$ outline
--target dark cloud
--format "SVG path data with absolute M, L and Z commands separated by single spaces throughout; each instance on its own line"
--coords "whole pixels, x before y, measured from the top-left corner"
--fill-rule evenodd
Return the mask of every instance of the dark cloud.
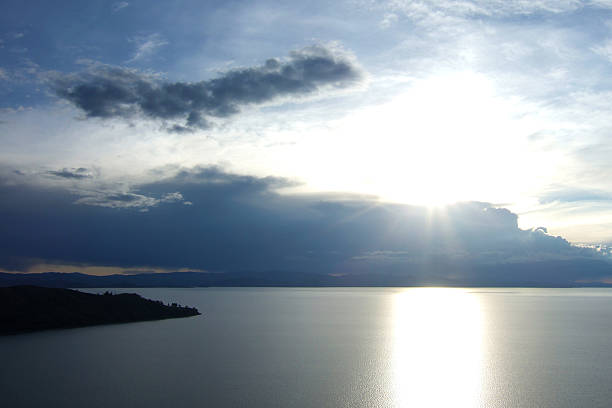
M 517 227 L 517 216 L 508 210 L 477 202 L 462 203 L 434 211 L 414 206 L 386 204 L 353 196 L 303 195 L 281 195 L 275 191 L 292 183 L 282 178 L 260 178 L 226 173 L 216 167 L 179 171 L 172 177 L 162 177 L 156 182 L 136 186 L 133 191 L 95 196 L 74 197 L 74 191 L 11 183 L 0 187 L 0 267 L 7 269 L 19 267 L 26 271 L 30 259 L 42 259 L 49 263 L 100 265 L 134 268 L 188 268 L 229 273 L 268 271 L 291 274 L 315 273 L 342 276 L 345 283 L 404 284 L 420 283 L 443 284 L 531 284 L 566 285 L 579 280 L 600 280 L 612 274 L 612 269 L 599 251 L 572 245 L 562 238 L 549 235 L 544 229 L 522 230 Z M 149 212 L 133 211 L 148 207 Z
M 57 171 L 48 171 L 47 174 L 53 176 L 68 179 L 81 179 L 92 178 L 93 176 L 89 170 L 85 168 L 77 168 L 69 169 L 65 168 Z
M 126 68 L 110 66 L 94 66 L 87 72 L 72 74 L 56 74 L 51 76 L 51 83 L 56 95 L 69 101 L 85 112 L 88 117 L 110 118 L 143 115 L 151 118 L 182 122 L 169 126 L 170 131 L 181 132 L 209 127 L 208 117 L 226 117 L 237 114 L 243 106 L 261 104 L 286 97 L 302 97 L 327 88 L 343 88 L 353 85 L 361 79 L 362 73 L 351 57 L 344 53 L 321 45 L 317 45 L 291 52 L 286 59 L 269 59 L 263 66 L 231 70 L 214 79 L 197 82 L 162 82 L 154 77 Z

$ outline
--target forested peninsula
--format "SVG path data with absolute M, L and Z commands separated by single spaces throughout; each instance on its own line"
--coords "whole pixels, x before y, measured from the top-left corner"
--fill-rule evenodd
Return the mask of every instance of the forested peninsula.
M 194 316 L 201 314 L 196 308 L 181 306 L 175 303 L 167 305 L 159 301 L 146 299 L 136 294 L 113 294 L 109 292 L 102 294 L 92 294 L 69 289 L 31 286 L 15 286 L 11 287 L 0 287 L 0 335 L 60 328 L 69 328 L 105 324 L 122 323 Z

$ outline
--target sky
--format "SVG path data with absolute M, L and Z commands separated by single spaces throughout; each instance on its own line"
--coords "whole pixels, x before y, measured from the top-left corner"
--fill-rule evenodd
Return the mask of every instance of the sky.
M 255 269 L 320 270 L 341 274 L 391 269 L 399 271 L 437 259 L 482 265 L 574 259 L 607 260 L 612 237 L 611 124 L 612 64 L 612 1 L 536 0 L 464 0 L 295 2 L 289 1 L 93 1 L 21 2 L 6 0 L 0 18 L 0 219 L 0 271 L 79 271 L 94 273 L 182 270 L 223 271 Z

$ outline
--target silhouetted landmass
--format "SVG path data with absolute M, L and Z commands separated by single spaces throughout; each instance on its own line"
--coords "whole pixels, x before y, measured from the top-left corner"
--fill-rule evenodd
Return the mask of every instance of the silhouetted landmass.
M 185 307 L 175 304 L 165 305 L 160 301 L 146 299 L 136 294 L 112 294 L 108 292 L 98 295 L 68 289 L 39 287 L 35 286 L 14 286 L 0 288 L 0 334 L 10 334 L 22 332 L 60 328 L 68 328 L 104 324 L 121 323 L 193 316 L 200 314 L 196 308 Z

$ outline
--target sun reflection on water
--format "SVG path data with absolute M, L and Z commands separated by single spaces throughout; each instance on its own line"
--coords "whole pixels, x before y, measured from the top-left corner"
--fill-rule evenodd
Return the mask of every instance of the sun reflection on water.
M 483 324 L 483 315 L 478 297 L 464 289 L 438 288 L 415 288 L 405 290 L 395 295 L 394 308 L 393 378 L 394 378 L 395 407 L 481 407 Z

